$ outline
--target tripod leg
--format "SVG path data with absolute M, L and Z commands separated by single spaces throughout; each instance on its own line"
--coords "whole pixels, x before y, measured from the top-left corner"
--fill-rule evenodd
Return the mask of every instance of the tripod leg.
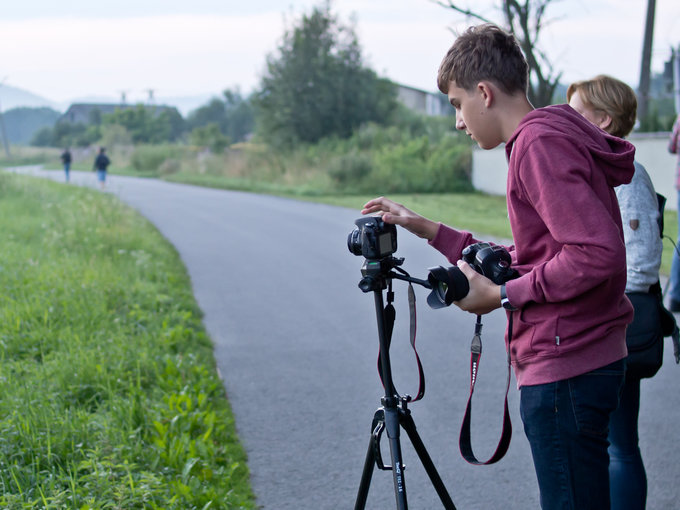
M 402 460 L 402 453 L 400 443 L 400 411 L 396 408 L 385 408 L 385 423 L 390 447 L 394 487 L 397 506 L 397 510 L 407 510 L 406 490 L 404 476 L 404 468 Z
M 382 470 L 391 470 L 393 474 L 395 495 L 398 510 L 407 510 L 407 504 L 403 470 L 402 454 L 400 443 L 400 425 L 399 410 L 395 408 L 382 408 L 377 411 L 372 425 L 373 429 L 367 452 L 360 484 L 355 505 L 355 510 L 364 510 L 373 473 L 376 463 Z M 385 429 L 387 432 L 391 456 L 391 466 L 384 466 L 379 451 L 381 434 Z
M 360 484 L 355 505 L 355 510 L 364 510 L 373 473 L 375 466 L 376 459 L 375 448 L 378 447 L 375 435 L 372 433 L 367 452 Z
M 410 412 L 401 412 L 401 424 L 408 435 L 430 479 L 446 510 L 457 510 L 436 468 L 423 443 L 416 429 L 415 423 Z

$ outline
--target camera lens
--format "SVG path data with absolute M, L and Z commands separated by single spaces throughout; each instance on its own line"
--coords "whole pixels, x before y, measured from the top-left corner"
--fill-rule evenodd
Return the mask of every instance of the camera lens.
M 348 250 L 355 255 L 358 256 L 362 255 L 361 230 L 357 228 L 351 232 L 348 236 L 347 242 Z
M 439 266 L 429 270 L 428 279 L 433 291 L 428 295 L 427 300 L 429 306 L 434 309 L 442 308 L 450 305 L 454 301 L 462 300 L 469 293 L 469 284 L 467 279 L 460 269 L 456 266 L 449 267 L 448 269 Z

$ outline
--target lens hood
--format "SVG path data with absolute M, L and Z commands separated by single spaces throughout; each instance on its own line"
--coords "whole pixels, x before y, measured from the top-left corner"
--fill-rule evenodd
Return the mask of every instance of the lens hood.
M 447 307 L 454 301 L 462 300 L 469 293 L 469 284 L 467 278 L 457 266 L 452 266 L 448 268 L 438 267 L 429 268 L 428 281 L 433 289 L 427 298 L 427 303 L 431 308 L 436 309 Z

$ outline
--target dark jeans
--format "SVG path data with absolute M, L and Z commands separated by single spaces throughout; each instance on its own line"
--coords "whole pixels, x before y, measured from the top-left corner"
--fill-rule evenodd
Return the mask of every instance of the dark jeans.
M 520 410 L 526 435 L 530 444 L 540 491 L 540 501 L 542 510 L 606 510 L 610 508 L 608 437 L 610 415 L 617 407 L 625 373 L 625 361 L 621 360 L 607 366 L 570 379 L 541 385 L 521 387 Z
M 646 505 L 647 485 L 646 473 L 638 444 L 638 420 L 640 396 L 640 379 L 626 378 L 625 384 L 618 409 L 611 415 L 609 439 L 610 472 L 610 484 L 611 506 L 612 510 L 644 510 Z
M 671 265 L 670 285 L 670 290 L 669 292 L 671 301 L 680 302 L 680 259 L 676 251 L 674 249 L 673 253 Z M 677 194 L 677 199 L 678 207 L 680 207 L 680 190 Z M 680 237 L 680 224 L 679 226 L 678 234 Z

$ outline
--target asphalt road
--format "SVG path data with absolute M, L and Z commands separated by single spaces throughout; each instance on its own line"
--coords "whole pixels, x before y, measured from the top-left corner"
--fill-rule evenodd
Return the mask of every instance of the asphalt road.
M 265 510 L 334 510 L 354 507 L 373 417 L 383 391 L 375 368 L 378 343 L 374 297 L 357 289 L 363 259 L 347 252 L 346 241 L 361 204 L 352 210 L 267 196 L 186 186 L 154 180 L 110 176 L 107 190 L 145 215 L 177 249 L 190 274 L 195 296 L 205 314 L 204 321 L 215 346 L 215 357 L 236 417 L 237 430 L 246 448 L 257 502 Z M 513 379 L 509 397 L 514 429 L 509 453 L 497 465 L 477 467 L 465 463 L 458 450 L 458 434 L 469 389 L 469 344 L 474 328 L 474 317 L 454 308 L 432 311 L 426 304 L 427 289 L 416 286 L 418 305 L 418 348 L 428 384 L 425 399 L 410 406 L 417 428 L 458 509 L 538 509 L 538 491 L 530 455 L 518 411 L 518 394 Z M 667 341 L 664 366 L 655 378 L 643 382 L 640 424 L 641 445 L 649 479 L 648 510 L 680 508 L 680 446 L 675 433 L 680 426 L 679 367 L 673 362 L 672 347 Z M 474 399 L 472 428 L 473 446 L 479 459 L 490 456 L 500 435 L 506 367 L 502 336 L 506 315 L 499 310 L 485 317 L 483 334 L 484 350 Z M 391 355 L 395 382 L 400 393 L 416 393 L 417 369 L 408 339 L 407 285 L 395 280 L 397 318 Z M 441 504 L 407 436 L 402 434 L 408 502 L 412 510 L 441 508 Z M 404 268 L 416 277 L 425 278 L 429 266 L 448 264 L 439 253 L 400 229 L 398 256 L 405 257 Z M 395 509 L 392 474 L 375 470 L 370 488 L 367 509 Z M 63 172 L 24 168 L 22 172 L 63 181 Z M 94 174 L 71 172 L 73 183 L 95 187 Z M 385 440 L 382 455 L 390 459 Z

